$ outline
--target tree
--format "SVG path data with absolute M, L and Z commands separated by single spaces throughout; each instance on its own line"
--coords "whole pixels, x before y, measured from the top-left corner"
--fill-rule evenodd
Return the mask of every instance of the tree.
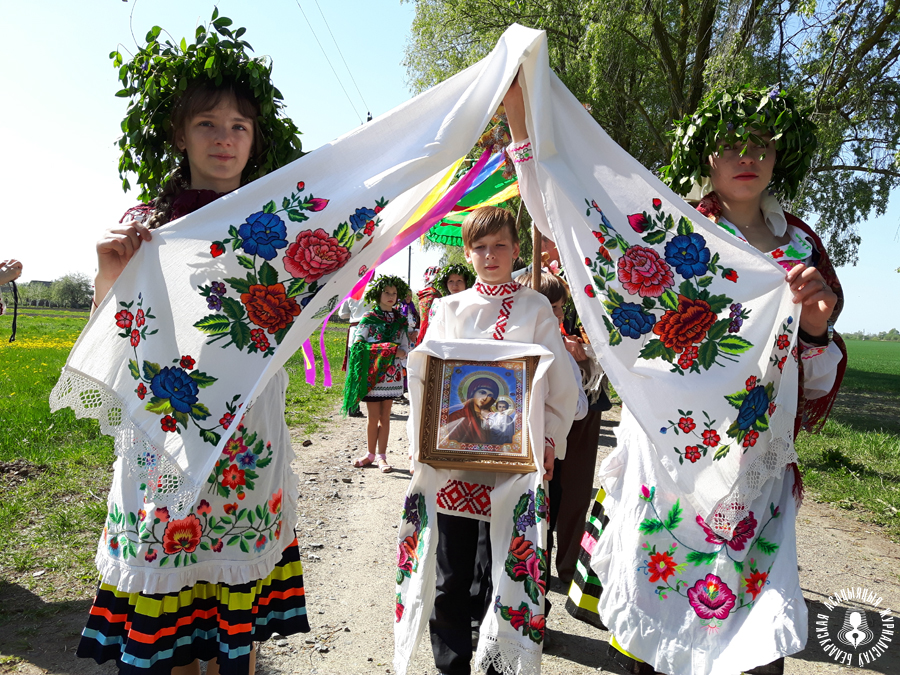
M 50 288 L 50 296 L 52 301 L 62 306 L 73 308 L 85 306 L 90 304 L 93 292 L 93 286 L 89 277 L 82 273 L 70 273 L 54 281 Z
M 820 214 L 817 226 L 836 264 L 855 263 L 860 237 L 857 224 L 871 215 L 884 214 L 891 189 L 900 185 L 900 106 L 896 106 L 900 85 L 900 0 L 656 0 L 410 0 L 417 8 L 405 57 L 410 86 L 417 91 L 430 87 L 480 59 L 490 50 L 503 31 L 513 22 L 547 31 L 551 67 L 613 139 L 651 170 L 658 170 L 671 156 L 671 122 L 694 112 L 706 91 L 737 84 L 761 87 L 779 83 L 807 107 L 819 130 L 819 146 L 810 174 L 795 201 L 784 206 L 801 215 Z

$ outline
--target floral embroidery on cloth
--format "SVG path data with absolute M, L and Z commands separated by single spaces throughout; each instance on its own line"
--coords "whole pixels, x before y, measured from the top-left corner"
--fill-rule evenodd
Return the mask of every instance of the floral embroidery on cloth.
M 422 530 L 428 526 L 428 518 L 424 495 L 417 493 L 406 497 L 401 517 L 403 522 L 400 541 L 398 546 L 396 582 L 398 587 L 396 594 L 395 611 L 395 622 L 400 622 L 404 612 L 403 596 L 408 588 L 410 577 L 418 571 L 420 557 L 424 549 L 424 541 L 421 537 Z M 406 533 L 411 530 L 411 535 Z

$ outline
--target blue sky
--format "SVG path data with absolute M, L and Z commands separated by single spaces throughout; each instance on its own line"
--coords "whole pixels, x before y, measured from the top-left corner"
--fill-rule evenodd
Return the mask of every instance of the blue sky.
M 23 279 L 54 279 L 68 272 L 95 273 L 94 242 L 137 198 L 123 193 L 117 173 L 117 140 L 126 102 L 113 96 L 120 87 L 108 56 L 118 45 L 129 50 L 135 48 L 128 19 L 133 10 L 133 33 L 140 43 L 151 26 L 158 24 L 178 39 L 193 35 L 196 26 L 209 20 L 214 3 L 185 0 L 75 3 L 50 0 L 39 3 L 6 3 L 4 7 L 4 39 L 0 45 L 0 85 L 5 104 L 0 107 L 0 131 L 6 160 L 0 166 L 0 258 L 16 257 L 25 263 Z M 224 0 L 217 2 L 220 12 L 248 29 L 245 37 L 259 54 L 273 57 L 275 82 L 284 95 L 288 113 L 303 133 L 304 149 L 311 150 L 356 127 L 368 111 L 377 116 L 410 99 L 402 59 L 413 15 L 413 5 L 393 0 L 300 0 L 312 30 L 294 0 L 271 0 L 255 3 Z M 886 215 L 860 225 L 863 241 L 857 267 L 839 269 L 847 302 L 838 329 L 876 332 L 900 326 L 900 303 L 889 301 L 900 292 L 900 240 L 900 201 L 895 193 Z M 435 263 L 435 255 L 413 247 L 412 286 L 419 289 L 425 267 Z M 408 260 L 405 250 L 381 268 L 406 277 Z M 362 95 L 355 88 L 319 12 L 321 7 Z M 316 42 L 317 35 L 352 101 L 352 106 Z

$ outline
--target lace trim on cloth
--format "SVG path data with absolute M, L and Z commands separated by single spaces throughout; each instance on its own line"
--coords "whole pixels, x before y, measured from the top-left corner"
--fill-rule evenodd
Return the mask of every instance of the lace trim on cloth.
M 539 675 L 541 668 L 541 646 L 535 645 L 533 649 L 526 648 L 520 643 L 504 639 L 497 636 L 491 636 L 481 633 L 477 651 L 474 659 L 475 667 L 485 672 L 492 666 L 500 675 Z
M 765 453 L 758 456 L 743 474 L 732 491 L 715 510 L 708 521 L 711 528 L 718 534 L 728 539 L 732 538 L 735 527 L 748 515 L 750 505 L 762 492 L 763 487 L 768 480 L 787 470 L 788 465 L 799 461 L 794 445 L 789 437 L 781 436 L 772 439 Z
M 122 456 L 129 478 L 146 485 L 147 501 L 168 507 L 173 518 L 185 517 L 197 500 L 202 485 L 195 485 L 188 480 L 174 461 L 163 451 L 155 447 L 141 430 L 123 412 L 125 406 L 118 396 L 104 385 L 85 375 L 65 369 L 51 393 L 49 400 L 51 413 L 69 406 L 78 418 L 92 418 L 98 420 L 102 433 L 113 437 L 116 456 Z

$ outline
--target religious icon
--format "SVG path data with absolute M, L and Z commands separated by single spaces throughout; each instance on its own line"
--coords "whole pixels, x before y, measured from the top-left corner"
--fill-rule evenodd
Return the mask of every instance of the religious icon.
M 442 360 L 429 355 L 425 381 L 425 389 L 420 444 L 420 461 L 448 468 L 524 473 L 536 470 L 532 456 L 528 425 L 528 401 L 538 357 L 526 357 L 492 362 L 453 360 Z

